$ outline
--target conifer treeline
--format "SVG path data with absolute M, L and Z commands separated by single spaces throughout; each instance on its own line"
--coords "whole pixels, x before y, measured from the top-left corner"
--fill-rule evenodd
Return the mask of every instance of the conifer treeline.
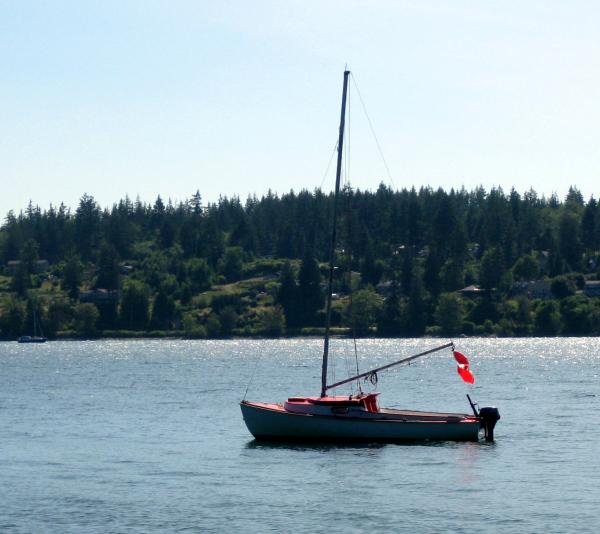
M 339 304 L 339 324 L 394 335 L 421 335 L 426 332 L 479 333 L 570 333 L 564 322 L 564 298 L 576 309 L 585 304 L 577 290 L 597 275 L 600 244 L 600 207 L 593 197 L 586 201 L 573 186 L 564 200 L 539 196 L 532 190 L 521 194 L 514 190 L 507 194 L 501 188 L 449 191 L 428 188 L 394 191 L 382 184 L 375 192 L 345 189 L 340 200 L 340 241 L 337 263 L 356 276 L 336 278 L 336 288 L 344 304 Z M 301 260 L 304 268 L 315 258 L 319 263 L 327 260 L 332 195 L 316 190 L 249 198 L 243 204 L 239 198 L 220 198 L 218 202 L 204 206 L 199 192 L 175 205 L 158 197 L 152 205 L 124 198 L 109 209 L 102 209 L 92 196 L 84 195 L 74 212 L 63 206 L 43 210 L 31 204 L 19 215 L 9 212 L 0 231 L 0 260 L 5 269 L 9 262 L 19 261 L 0 302 L 4 332 L 7 336 L 7 315 L 21 301 L 21 306 L 37 292 L 47 296 L 43 313 L 49 314 L 50 300 L 59 300 L 68 295 L 73 306 L 79 291 L 92 288 L 121 289 L 121 295 L 111 316 L 101 309 L 96 320 L 101 327 L 147 329 L 157 306 L 169 308 L 165 321 L 157 319 L 151 326 L 168 330 L 181 326 L 185 313 L 201 306 L 193 299 L 217 284 L 240 281 L 254 260 L 273 260 L 280 277 L 264 307 L 282 305 L 286 323 L 297 328 L 317 323 L 318 309 L 294 315 L 294 309 L 306 308 L 307 295 L 281 297 L 281 283 L 299 287 L 297 265 L 294 261 L 284 269 L 276 260 Z M 553 293 L 549 303 L 532 302 L 526 310 L 515 292 L 516 283 L 546 278 L 552 281 L 554 289 L 564 284 L 563 294 Z M 135 287 L 148 303 L 140 308 L 143 318 L 125 325 L 123 308 L 132 304 L 122 299 Z M 56 292 L 48 297 L 41 280 L 35 278 L 34 261 L 44 258 L 49 262 Z M 249 311 L 237 302 L 226 308 L 236 316 L 218 318 L 231 324 L 230 332 L 243 331 Z M 344 299 L 353 290 L 357 301 L 368 308 L 369 325 L 356 325 L 357 316 Z M 482 299 L 460 300 L 454 291 L 472 283 L 489 292 Z M 596 331 L 596 299 L 587 299 L 587 333 Z M 206 313 L 195 316 L 195 322 L 206 327 L 218 306 L 204 301 Z M 550 314 L 558 315 L 558 326 L 543 327 L 541 313 L 550 305 Z M 512 298 L 518 309 L 511 318 L 504 310 Z M 446 315 L 457 313 L 461 324 L 449 325 Z M 133 265 L 133 274 L 123 274 L 124 263 Z M 19 328 L 9 327 L 12 336 Z

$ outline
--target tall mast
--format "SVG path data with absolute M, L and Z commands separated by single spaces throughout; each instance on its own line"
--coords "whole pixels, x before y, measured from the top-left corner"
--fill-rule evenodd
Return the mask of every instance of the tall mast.
M 332 228 L 329 252 L 329 267 L 328 290 L 326 308 L 326 321 L 322 367 L 321 397 L 326 396 L 327 382 L 327 375 L 329 344 L 331 317 L 332 292 L 335 254 L 337 214 L 341 175 L 345 121 L 345 117 L 348 77 L 351 71 L 345 70 L 344 74 L 342 100 L 338 144 L 338 151 L 336 177 L 334 200 L 332 219 Z

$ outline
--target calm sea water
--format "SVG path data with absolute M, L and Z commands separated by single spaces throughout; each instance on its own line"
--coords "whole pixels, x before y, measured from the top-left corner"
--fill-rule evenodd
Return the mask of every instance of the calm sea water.
M 449 349 L 414 364 L 379 375 L 382 406 L 469 412 L 465 392 L 484 405 L 498 405 L 501 415 L 494 444 L 460 443 L 342 446 L 271 445 L 255 442 L 245 428 L 238 405 L 248 386 L 248 400 L 281 401 L 290 395 L 318 394 L 321 346 L 320 340 L 242 341 L 145 341 L 51 342 L 44 345 L 0 344 L 0 532 L 468 532 L 599 532 L 600 523 L 600 338 L 570 339 L 465 339 L 456 345 L 471 361 L 477 384 L 469 386 L 460 381 Z M 370 340 L 359 343 L 359 363 L 362 370 L 439 344 L 437 340 Z M 335 375 L 340 379 L 356 366 L 351 342 L 334 340 Z

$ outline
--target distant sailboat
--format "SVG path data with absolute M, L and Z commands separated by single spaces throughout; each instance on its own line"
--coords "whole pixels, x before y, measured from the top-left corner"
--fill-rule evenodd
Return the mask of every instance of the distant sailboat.
M 430 440 L 477 441 L 483 429 L 487 441 L 493 441 L 495 424 L 500 418 L 498 410 L 493 407 L 477 408 L 468 396 L 473 414 L 429 412 L 380 408 L 378 404 L 378 393 L 373 393 L 344 396 L 328 396 L 327 392 L 335 387 L 364 378 L 371 378 L 375 384 L 378 372 L 447 348 L 451 348 L 458 365 L 458 373 L 467 382 L 473 383 L 474 379 L 469 369 L 469 362 L 465 356 L 454 350 L 454 343 L 449 343 L 331 384 L 327 383 L 332 294 L 336 239 L 337 209 L 340 187 L 348 78 L 350 71 L 344 71 L 341 118 L 339 130 L 337 168 L 332 226 L 329 253 L 329 271 L 325 334 L 322 362 L 321 392 L 319 397 L 290 397 L 283 403 L 252 402 L 244 400 L 240 403 L 243 418 L 249 431 L 256 439 L 296 441 L 300 440 L 323 441 L 399 441 Z
M 33 335 L 31 336 L 27 335 L 18 337 L 18 343 L 44 343 L 48 340 L 43 334 L 42 328 L 37 319 L 37 315 L 35 311 L 33 313 Z

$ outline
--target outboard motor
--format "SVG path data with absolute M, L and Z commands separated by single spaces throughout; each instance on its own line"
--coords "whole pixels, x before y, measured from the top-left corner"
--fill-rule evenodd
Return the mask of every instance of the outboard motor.
M 494 442 L 494 428 L 497 422 L 500 418 L 499 410 L 495 407 L 482 407 L 479 411 L 478 415 L 480 419 L 480 423 L 485 432 L 485 440 L 488 442 Z

